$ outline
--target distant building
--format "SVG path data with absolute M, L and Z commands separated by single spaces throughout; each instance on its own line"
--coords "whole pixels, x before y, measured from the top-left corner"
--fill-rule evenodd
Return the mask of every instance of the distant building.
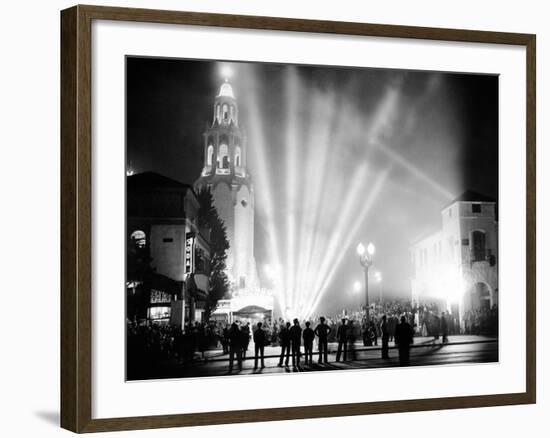
M 192 187 L 152 172 L 146 172 L 127 176 L 127 263 L 128 315 L 130 319 L 141 320 L 182 325 L 186 322 L 201 321 L 204 311 L 208 287 L 210 251 L 208 230 L 199 229 L 198 222 L 199 203 Z
M 204 163 L 201 175 L 194 185 L 197 191 L 207 188 L 211 191 L 216 209 L 226 228 L 229 245 L 226 262 L 228 276 L 230 281 L 232 303 L 221 302 L 213 316 L 218 317 L 226 315 L 230 320 L 232 315 L 241 315 L 252 322 L 258 319 L 263 319 L 263 315 L 271 315 L 273 308 L 273 297 L 266 298 L 265 292 L 261 291 L 254 253 L 254 220 L 255 210 L 254 187 L 248 169 L 247 136 L 239 121 L 239 107 L 231 85 L 226 79 L 214 100 L 212 118 L 204 134 Z M 254 310 L 248 319 L 247 309 L 235 307 L 246 301 L 247 308 Z M 244 302 L 241 298 L 245 296 L 249 297 Z M 225 313 L 225 309 L 232 309 Z
M 463 333 L 473 316 L 488 311 L 498 306 L 498 224 L 497 205 L 495 200 L 468 190 L 441 210 L 442 225 L 440 230 L 415 242 L 411 248 L 413 275 L 411 283 L 413 304 L 420 306 L 434 304 L 441 310 L 448 310 Z

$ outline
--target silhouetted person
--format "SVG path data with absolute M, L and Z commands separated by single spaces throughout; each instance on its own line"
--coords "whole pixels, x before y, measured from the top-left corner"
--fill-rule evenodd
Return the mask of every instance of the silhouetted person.
M 247 350 L 248 350 L 250 339 L 250 323 L 245 324 L 242 328 L 241 326 L 242 340 L 242 349 L 243 359 L 246 359 Z
M 434 340 L 435 341 L 439 339 L 441 322 L 439 318 L 435 313 L 433 316 L 432 324 L 432 328 L 433 332 Z
M 287 367 L 289 363 L 290 349 L 290 333 L 289 329 L 291 324 L 287 321 L 286 326 L 282 327 L 279 333 L 279 337 L 281 348 L 280 360 L 278 366 L 283 366 L 283 360 L 286 356 L 285 364 Z
M 315 329 L 314 333 L 318 336 L 319 346 L 319 358 L 318 362 L 322 363 L 324 359 L 324 363 L 328 363 L 328 336 L 331 332 L 331 328 L 325 323 L 325 318 L 320 316 L 320 322 Z
M 448 323 L 447 321 L 445 312 L 442 312 L 440 322 L 440 330 L 442 338 L 442 343 L 444 344 L 448 342 Z
M 371 320 L 369 324 L 369 337 L 371 344 L 376 346 L 378 345 L 377 340 L 378 339 L 376 327 L 374 320 Z
M 228 333 L 229 345 L 229 371 L 231 372 L 233 368 L 233 363 L 236 355 L 239 370 L 242 370 L 242 343 L 241 345 L 242 338 L 242 334 L 240 330 L 236 323 L 233 323 L 230 328 Z
M 389 342 L 394 341 L 395 330 L 397 323 L 397 319 L 395 315 L 392 315 L 389 319 L 388 323 L 389 327 Z
M 395 334 L 395 342 L 398 346 L 400 366 L 405 366 L 409 365 L 410 346 L 413 342 L 413 332 L 412 328 L 409 323 L 406 322 L 405 316 L 402 316 L 400 322 L 396 327 Z
M 223 354 L 227 354 L 229 351 L 229 337 L 228 339 L 229 329 L 227 325 L 223 328 L 221 338 L 222 338 L 221 342 L 222 344 Z
M 304 343 L 305 357 L 305 364 L 312 364 L 312 360 L 313 342 L 315 335 L 314 331 L 310 327 L 311 323 L 308 321 L 305 323 L 306 327 L 303 331 L 303 335 L 302 335 Z
M 198 327 L 198 349 L 200 353 L 202 359 L 206 361 L 206 358 L 205 353 L 208 348 L 208 341 L 207 330 L 204 324 L 200 324 L 196 327 Z
M 372 344 L 371 343 L 369 339 L 369 324 L 365 321 L 367 320 L 363 320 L 361 327 L 361 331 L 363 343 L 363 346 L 369 346 Z
M 342 319 L 341 325 L 338 327 L 337 334 L 338 346 L 336 358 L 336 362 L 340 361 L 341 354 L 343 349 L 343 360 L 346 361 L 347 359 L 347 342 L 348 340 L 347 335 L 347 331 L 348 327 L 346 323 L 346 319 Z
M 390 337 L 388 324 L 386 315 L 383 315 L 380 327 L 382 347 L 381 353 L 382 351 L 382 359 L 389 359 L 389 339 Z
M 292 352 L 292 362 L 293 366 L 299 365 L 300 359 L 300 352 L 302 332 L 298 319 L 293 319 L 293 325 L 290 329 L 290 336 Z
M 356 358 L 355 346 L 356 338 L 356 334 L 352 319 L 348 323 L 348 327 L 347 331 L 348 335 L 348 348 L 349 356 L 350 360 L 355 360 Z
M 258 364 L 258 358 L 262 359 L 261 360 L 261 368 L 265 368 L 264 361 L 264 348 L 266 344 L 266 335 L 262 327 L 262 323 L 258 322 L 256 331 L 254 332 L 253 337 L 254 342 L 255 346 L 255 355 L 254 368 L 257 368 Z

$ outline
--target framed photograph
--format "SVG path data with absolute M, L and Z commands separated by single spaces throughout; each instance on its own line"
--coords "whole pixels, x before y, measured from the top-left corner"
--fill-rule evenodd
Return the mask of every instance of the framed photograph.
M 87 6 L 76 6 L 61 12 L 61 426 L 77 433 L 536 403 L 535 229 L 535 35 L 494 32 Z

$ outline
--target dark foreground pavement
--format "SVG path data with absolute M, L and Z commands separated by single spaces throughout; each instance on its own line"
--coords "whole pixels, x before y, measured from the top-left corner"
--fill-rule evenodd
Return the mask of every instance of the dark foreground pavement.
M 357 342 L 349 353 L 346 361 L 335 362 L 337 345 L 333 343 L 329 344 L 328 364 L 317 362 L 319 354 L 313 354 L 313 364 L 305 366 L 303 353 L 300 363 L 293 367 L 291 357 L 288 366 L 278 367 L 280 347 L 265 347 L 265 367 L 254 369 L 254 346 L 251 342 L 241 371 L 235 361 L 233 371 L 229 372 L 229 362 L 227 354 L 222 354 L 222 350 L 210 350 L 205 353 L 205 360 L 196 355 L 194 362 L 182 363 L 178 360 L 171 360 L 158 363 L 148 370 L 141 370 L 140 375 L 128 376 L 130 380 L 148 379 L 237 375 L 281 373 L 359 369 L 394 367 L 399 366 L 398 352 L 394 345 L 390 342 L 389 359 L 382 359 L 380 345 L 372 347 L 365 347 Z M 481 336 L 464 336 L 450 336 L 447 344 L 441 344 L 441 340 L 433 342 L 433 338 L 416 338 L 410 353 L 410 366 L 440 365 L 493 362 L 498 361 L 498 339 Z

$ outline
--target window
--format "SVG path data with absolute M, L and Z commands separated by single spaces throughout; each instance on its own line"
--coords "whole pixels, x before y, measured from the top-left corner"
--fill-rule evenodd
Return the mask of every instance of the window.
M 228 148 L 226 144 L 221 144 L 219 148 L 218 157 L 218 168 L 223 169 L 228 169 L 229 167 L 229 163 Z
M 426 266 L 428 262 L 428 258 L 427 249 L 424 248 L 420 250 L 419 255 L 420 262 L 420 266 Z
M 171 243 L 173 242 L 173 238 L 163 238 L 163 243 Z
M 203 249 L 198 247 L 196 247 L 195 252 L 195 271 L 198 273 L 206 273 L 207 271 L 207 261 L 205 253 Z
M 240 167 L 241 165 L 241 150 L 239 146 L 236 146 L 235 151 L 235 165 L 236 167 Z
M 214 149 L 212 145 L 209 145 L 207 151 L 207 164 L 208 166 L 212 166 L 213 157 Z
M 239 279 L 239 288 L 245 288 L 246 283 L 244 275 L 243 277 L 242 275 Z
M 245 208 L 247 207 L 248 203 L 246 199 L 242 199 L 241 201 L 241 205 Z
M 449 218 L 452 217 L 452 210 L 450 207 L 448 210 L 448 216 Z
M 146 245 L 146 235 L 144 231 L 140 230 L 135 230 L 131 235 L 131 239 L 135 245 L 139 248 L 144 248 Z
M 485 260 L 486 250 L 485 233 L 482 231 L 473 231 L 472 234 L 472 261 L 481 261 Z
M 223 120 L 226 121 L 227 121 L 229 117 L 229 113 L 227 104 L 224 104 L 222 108 Z
M 472 213 L 481 213 L 481 204 L 473 204 L 471 205 L 472 209 Z

